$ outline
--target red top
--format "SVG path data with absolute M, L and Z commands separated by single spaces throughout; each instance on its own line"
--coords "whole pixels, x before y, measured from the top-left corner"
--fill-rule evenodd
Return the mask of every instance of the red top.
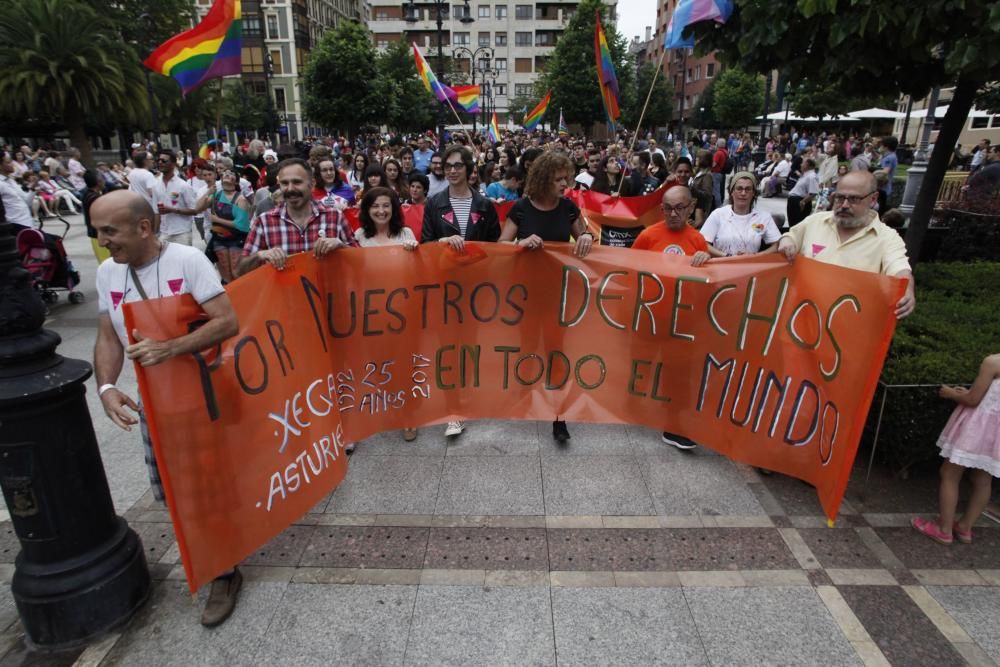
M 714 153 L 712 162 L 711 173 L 723 173 L 728 156 L 728 152 L 725 148 L 720 148 Z
M 698 230 L 686 224 L 682 231 L 673 231 L 664 223 L 657 223 L 642 231 L 632 246 L 633 249 L 659 251 L 667 254 L 684 255 L 692 255 L 698 251 L 707 251 L 708 247 L 705 239 Z

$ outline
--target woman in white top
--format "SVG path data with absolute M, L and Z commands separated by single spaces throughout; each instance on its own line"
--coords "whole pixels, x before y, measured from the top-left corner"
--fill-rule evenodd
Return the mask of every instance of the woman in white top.
M 735 174 L 729 184 L 730 205 L 724 206 L 712 211 L 700 230 L 708 243 L 709 253 L 714 257 L 721 257 L 754 254 L 770 249 L 776 245 L 781 235 L 770 214 L 752 209 L 757 195 L 757 183 L 753 175 L 746 170 Z

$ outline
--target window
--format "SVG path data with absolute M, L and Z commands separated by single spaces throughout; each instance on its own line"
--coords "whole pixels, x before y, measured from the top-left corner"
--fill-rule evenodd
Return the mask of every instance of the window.
M 488 5 L 478 5 L 478 17 L 481 18 L 487 18 L 487 19 L 491 17 L 491 7 Z
M 532 33 L 528 32 L 515 32 L 515 46 L 532 46 Z
M 528 97 L 532 96 L 532 84 L 515 84 L 515 96 L 520 97 Z
M 278 19 L 276 15 L 266 15 L 267 29 L 267 39 L 279 39 Z
M 499 71 L 507 71 L 507 58 L 495 58 L 496 69 Z
M 535 46 L 555 46 L 555 36 L 551 33 L 538 33 L 535 37 Z
M 971 129 L 984 129 L 988 128 L 990 118 L 986 116 L 980 117 L 977 116 L 972 118 Z
M 515 5 L 515 20 L 531 20 L 534 18 L 533 14 L 532 5 Z
M 453 16 L 457 19 L 464 18 L 471 18 L 471 8 L 467 6 L 463 5 L 455 5 L 453 12 Z
M 478 35 L 478 46 L 483 47 L 489 47 L 490 43 L 490 32 L 480 32 Z
M 276 110 L 282 112 L 287 109 L 286 102 L 286 98 L 285 89 L 282 87 L 276 87 L 274 90 L 275 104 Z
M 469 45 L 470 41 L 470 34 L 467 32 L 456 32 L 452 34 L 452 43 L 455 45 L 461 45 L 465 46 Z
M 693 79 L 693 69 L 688 67 L 686 75 L 686 81 L 690 83 Z
M 244 36 L 262 36 L 260 18 L 256 16 L 251 17 L 246 17 L 242 19 L 242 28 Z
M 695 67 L 695 80 L 700 80 L 701 78 L 701 66 L 700 64 Z
M 713 78 L 715 73 L 715 63 L 707 63 L 706 66 L 706 78 L 709 79 Z
M 506 84 L 496 84 L 493 89 L 496 96 L 506 96 Z
M 531 73 L 532 69 L 532 58 L 515 58 L 515 72 L 520 73 Z
M 377 48 L 381 49 L 386 48 L 390 45 L 391 41 L 387 35 L 376 35 L 376 44 Z
M 264 69 L 260 49 L 256 48 L 242 47 L 241 52 L 241 70 L 245 73 L 263 73 Z
M 507 47 L 507 33 L 501 33 L 499 32 L 495 34 L 495 46 L 502 47 Z
M 273 69 L 272 73 L 275 75 L 280 75 L 284 73 L 282 61 L 282 52 L 279 50 L 272 50 L 270 53 Z
M 496 5 L 496 19 L 506 19 L 508 14 L 507 13 L 507 9 L 506 5 Z

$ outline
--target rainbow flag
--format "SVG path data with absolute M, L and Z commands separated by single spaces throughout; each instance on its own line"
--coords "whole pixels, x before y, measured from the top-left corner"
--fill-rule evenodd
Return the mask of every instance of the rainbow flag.
M 429 65 L 420 52 L 416 44 L 412 44 L 417 72 L 428 91 L 435 95 L 439 102 L 446 102 L 449 98 L 454 99 L 456 95 L 455 91 L 449 87 L 439 82 L 431 69 Z
M 198 157 L 207 160 L 211 159 L 212 149 L 220 144 L 219 140 L 214 139 L 210 139 L 204 144 L 200 147 L 198 153 Z
M 479 99 L 480 95 L 480 85 L 457 85 L 451 87 L 455 94 L 455 103 L 465 111 L 471 113 L 476 113 L 480 111 Z
M 145 66 L 154 71 L 176 79 L 185 95 L 196 89 L 208 80 L 241 73 L 241 0 L 216 0 L 201 22 L 192 29 L 173 37 L 155 49 L 144 62 Z
M 609 131 L 614 132 L 615 128 L 615 123 L 620 116 L 619 101 L 620 93 L 608 43 L 600 21 L 600 15 L 597 11 L 595 17 L 596 22 L 595 29 L 595 48 L 596 66 L 598 77 L 598 82 L 606 115 Z
M 494 110 L 487 132 L 489 140 L 494 144 L 500 142 L 500 134 L 497 116 Z
M 569 134 L 567 125 L 566 125 L 563 114 L 561 107 L 558 125 L 558 135 L 567 135 Z
M 695 41 L 693 36 L 684 38 L 683 33 L 686 28 L 695 23 L 708 20 L 712 20 L 723 25 L 733 13 L 733 0 L 680 0 L 671 15 L 666 31 L 664 45 L 665 49 L 694 47 Z
M 524 117 L 522 124 L 527 131 L 533 131 L 540 122 L 546 111 L 551 99 L 552 92 L 550 90 L 536 107 Z

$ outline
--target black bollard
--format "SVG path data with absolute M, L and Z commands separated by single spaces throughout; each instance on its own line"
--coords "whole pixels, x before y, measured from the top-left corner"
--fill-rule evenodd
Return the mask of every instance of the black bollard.
M 17 257 L 14 234 L 19 227 L 7 222 L 0 202 L 0 484 L 20 545 L 11 587 L 25 633 L 31 644 L 50 649 L 80 646 L 127 622 L 149 596 L 151 581 L 140 538 L 115 512 L 85 397 L 85 381 L 93 372 L 88 362 L 60 357 L 55 350 L 61 339 L 55 332 L 43 329 L 44 305 Z

